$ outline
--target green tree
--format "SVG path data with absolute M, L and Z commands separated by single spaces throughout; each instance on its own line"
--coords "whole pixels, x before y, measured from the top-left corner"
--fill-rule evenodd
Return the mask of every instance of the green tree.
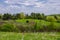
M 44 13 L 40 14 L 41 13 L 36 13 L 37 17 L 36 15 L 37 19 L 44 19 Z
M 2 19 L 4 20 L 8 20 L 12 18 L 11 14 L 7 14 L 9 13 L 5 14 L 4 14 Z
M 31 16 L 27 14 L 25 16 L 26 19 L 31 19 Z
M 57 22 L 60 22 L 60 16 L 56 16 L 57 20 Z
M 48 16 L 47 15 L 46 20 L 52 22 L 58 21 L 53 17 L 55 16 Z
M 36 13 L 33 13 L 32 11 L 31 15 L 30 15 L 32 19 L 36 19 Z
M 20 18 L 23 19 L 25 18 L 25 15 L 22 11 L 20 14 Z
M 18 19 L 20 19 L 20 14 L 18 12 L 16 15 L 17 20 Z
M 22 11 L 21 13 L 17 13 L 16 16 L 17 19 L 24 19 L 25 17 L 24 13 Z

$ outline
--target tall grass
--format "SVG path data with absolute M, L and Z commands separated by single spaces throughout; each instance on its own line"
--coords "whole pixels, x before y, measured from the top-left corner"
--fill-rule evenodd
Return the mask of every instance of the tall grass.
M 19 33 L 7 32 L 0 32 L 0 40 L 60 40 L 60 33 L 56 33 L 54 32 L 55 33 L 51 32 L 47 32 L 35 33 Z

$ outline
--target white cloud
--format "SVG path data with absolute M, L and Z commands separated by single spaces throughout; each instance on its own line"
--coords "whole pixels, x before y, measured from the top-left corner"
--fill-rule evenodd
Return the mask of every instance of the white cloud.
M 6 3 L 10 3 L 8 1 L 4 1 Z
M 19 4 L 27 6 L 31 5 L 35 5 L 35 7 L 40 7 L 44 5 L 43 2 L 45 1 L 41 2 L 36 2 L 39 0 L 22 0 L 24 1 L 20 0 L 5 0 L 7 1 L 3 1 L 7 4 L 12 4 L 10 5 L 15 4 Z
M 4 1 L 5 4 L 8 4 L 8 6 L 3 8 L 3 6 L 2 7 L 0 7 L 1 11 L 5 12 L 6 11 L 6 12 L 8 11 L 8 12 L 20 12 L 20 11 L 23 11 L 23 12 L 43 12 L 48 14 L 48 13 L 60 13 L 59 9 L 60 10 L 60 0 L 48 0 L 45 2 L 45 0 L 44 1 L 38 1 L 38 0 L 6 0 L 6 1 Z M 26 6 L 31 6 L 32 5 L 33 7 L 30 8 Z M 15 5 L 15 4 L 19 4 L 19 5 Z M 5 10 L 5 9 L 7 9 Z M 38 2 L 37 1 L 38 1 Z M 44 2 L 45 2 L 45 3 Z M 20 6 L 19 5 L 20 5 Z M 4 10 L 5 10 L 5 11 Z M 6 10 L 7 10 L 7 11 Z
M 5 3 L 10 4 L 20 4 L 21 2 L 25 3 L 32 2 L 39 1 L 37 0 L 8 0 L 4 1 Z
M 11 5 L 7 7 L 13 8 L 20 9 L 20 7 L 16 5 Z
M 35 5 L 35 7 L 42 7 L 46 5 L 42 3 L 44 2 L 36 2 Z
M 7 1 L 3 1 L 7 4 L 21 4 L 27 6 L 32 5 L 36 5 L 41 4 L 35 1 L 39 1 L 37 0 L 22 0 L 24 1 L 20 0 L 5 0 Z M 37 3 L 38 3 L 39 4 L 37 4 Z

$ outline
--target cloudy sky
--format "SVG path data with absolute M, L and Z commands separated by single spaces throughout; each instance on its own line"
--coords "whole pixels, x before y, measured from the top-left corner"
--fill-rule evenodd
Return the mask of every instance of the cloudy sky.
M 41 13 L 49 14 L 53 14 L 57 13 L 55 14 L 60 13 L 60 0 L 0 0 L 0 13 L 14 13 L 25 12 L 25 13 L 38 12 L 39 13 L 40 12 Z

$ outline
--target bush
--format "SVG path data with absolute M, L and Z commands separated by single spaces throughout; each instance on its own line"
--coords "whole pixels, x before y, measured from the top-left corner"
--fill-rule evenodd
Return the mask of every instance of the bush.
M 55 24 L 55 28 L 54 26 L 55 31 L 60 32 L 60 24 L 58 25 L 59 24 Z
M 47 26 L 48 31 L 53 31 L 57 32 L 60 31 L 60 24 L 58 25 L 59 24 L 55 22 L 51 22 L 48 26 L 48 28 Z
M 54 22 L 50 22 L 50 23 L 47 27 L 47 31 L 54 31 L 55 23 Z
M 44 31 L 43 25 L 45 25 L 41 22 L 43 21 L 39 22 L 36 22 L 35 27 L 35 31 L 40 32 Z
M 16 25 L 17 29 L 18 27 L 19 32 L 33 32 L 34 30 L 34 23 L 32 22 L 30 22 L 27 24 L 28 23 Z
M 34 27 L 35 31 L 40 32 L 45 32 L 48 31 L 46 32 L 55 31 L 60 31 L 60 26 L 55 22 L 50 22 L 47 26 L 44 22 L 40 21 L 42 22 L 37 22 L 35 25 L 35 29 Z
M 0 31 L 12 32 L 17 31 L 16 27 L 12 24 L 6 23 L 7 24 L 3 24 L 0 28 Z
M 48 16 L 47 15 L 46 20 L 52 22 L 58 21 L 53 17 L 55 16 Z

